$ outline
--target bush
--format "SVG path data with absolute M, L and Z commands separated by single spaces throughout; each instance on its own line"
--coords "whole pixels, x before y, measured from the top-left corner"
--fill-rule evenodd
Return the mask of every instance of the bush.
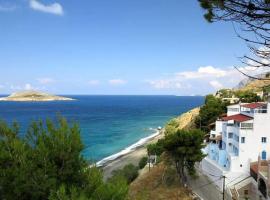
M 144 158 L 143 156 L 139 162 L 139 169 L 143 169 L 147 163 L 148 159 L 146 156 Z
M 207 95 L 205 101 L 205 103 L 201 108 L 199 112 L 199 116 L 197 117 L 195 121 L 196 127 L 201 129 L 207 132 L 210 131 L 208 125 L 216 121 L 217 119 L 221 114 L 226 113 L 226 109 L 227 103 L 222 102 L 221 99 L 219 99 L 215 97 L 212 95 Z
M 126 183 L 130 183 L 135 180 L 138 176 L 138 167 L 133 165 L 134 164 L 129 164 L 123 167 L 123 168 L 118 170 L 114 170 L 112 173 L 113 175 L 111 179 L 109 180 L 115 179 L 117 177 L 122 177 L 128 182 Z
M 64 200 L 79 199 L 83 200 L 90 199 L 100 199 L 104 200 L 111 199 L 126 199 L 128 187 L 127 182 L 120 179 L 114 179 L 113 182 L 103 182 L 103 177 L 101 171 L 95 167 L 90 168 L 86 160 L 82 157 L 83 145 L 80 136 L 80 130 L 77 124 L 69 125 L 65 119 L 59 118 L 56 124 L 49 120 L 45 124 L 40 121 L 32 123 L 24 137 L 20 136 L 17 123 L 10 127 L 5 123 L 0 121 L 0 199 L 13 200 L 19 199 L 22 200 L 48 199 L 53 200 L 59 199 Z

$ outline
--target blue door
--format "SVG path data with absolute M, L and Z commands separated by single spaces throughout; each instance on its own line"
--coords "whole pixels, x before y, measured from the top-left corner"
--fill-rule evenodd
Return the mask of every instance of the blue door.
M 262 160 L 266 160 L 266 151 L 262 151 Z

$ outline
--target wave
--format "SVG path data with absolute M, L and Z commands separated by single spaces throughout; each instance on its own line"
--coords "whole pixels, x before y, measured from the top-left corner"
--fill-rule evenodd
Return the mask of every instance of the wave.
M 103 159 L 97 162 L 96 165 L 97 167 L 101 167 L 105 164 L 110 161 L 112 161 L 118 158 L 136 150 L 139 147 L 143 145 L 151 139 L 155 137 L 160 134 L 160 130 L 156 129 L 150 128 L 150 130 L 155 130 L 155 132 L 149 136 L 146 137 L 141 139 L 135 143 L 122 150 L 121 151 L 110 156 L 106 157 Z

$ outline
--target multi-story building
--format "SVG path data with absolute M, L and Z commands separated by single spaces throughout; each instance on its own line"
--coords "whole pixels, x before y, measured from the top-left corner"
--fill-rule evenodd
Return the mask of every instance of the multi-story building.
M 262 160 L 266 160 L 270 159 L 270 113 L 268 110 L 270 107 L 270 103 L 259 102 L 261 103 L 241 103 L 234 105 L 227 106 L 227 116 L 221 118 L 216 121 L 215 131 L 214 129 L 210 133 L 209 143 L 204 150 L 207 155 L 207 157 L 203 159 L 201 166 L 206 175 L 209 175 L 210 178 L 214 180 L 214 177 L 223 176 L 227 177 L 228 186 L 232 185 L 244 179 L 246 180 L 250 175 L 250 171 L 251 163 L 257 161 L 259 156 Z M 222 182 L 221 180 L 216 183 L 221 188 L 222 186 Z

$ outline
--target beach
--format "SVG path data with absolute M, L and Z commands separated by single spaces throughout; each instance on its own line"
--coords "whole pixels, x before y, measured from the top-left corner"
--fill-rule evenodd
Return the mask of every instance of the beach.
M 162 129 L 158 131 L 158 134 L 150 139 L 142 145 L 137 147 L 137 148 L 130 152 L 111 161 L 106 162 L 102 167 L 104 175 L 104 180 L 107 180 L 111 175 L 114 170 L 117 170 L 122 168 L 126 165 L 132 163 L 130 164 L 138 165 L 138 164 L 140 160 L 143 156 L 147 156 L 147 145 L 153 143 L 157 142 L 160 139 L 164 137 L 164 129 Z

